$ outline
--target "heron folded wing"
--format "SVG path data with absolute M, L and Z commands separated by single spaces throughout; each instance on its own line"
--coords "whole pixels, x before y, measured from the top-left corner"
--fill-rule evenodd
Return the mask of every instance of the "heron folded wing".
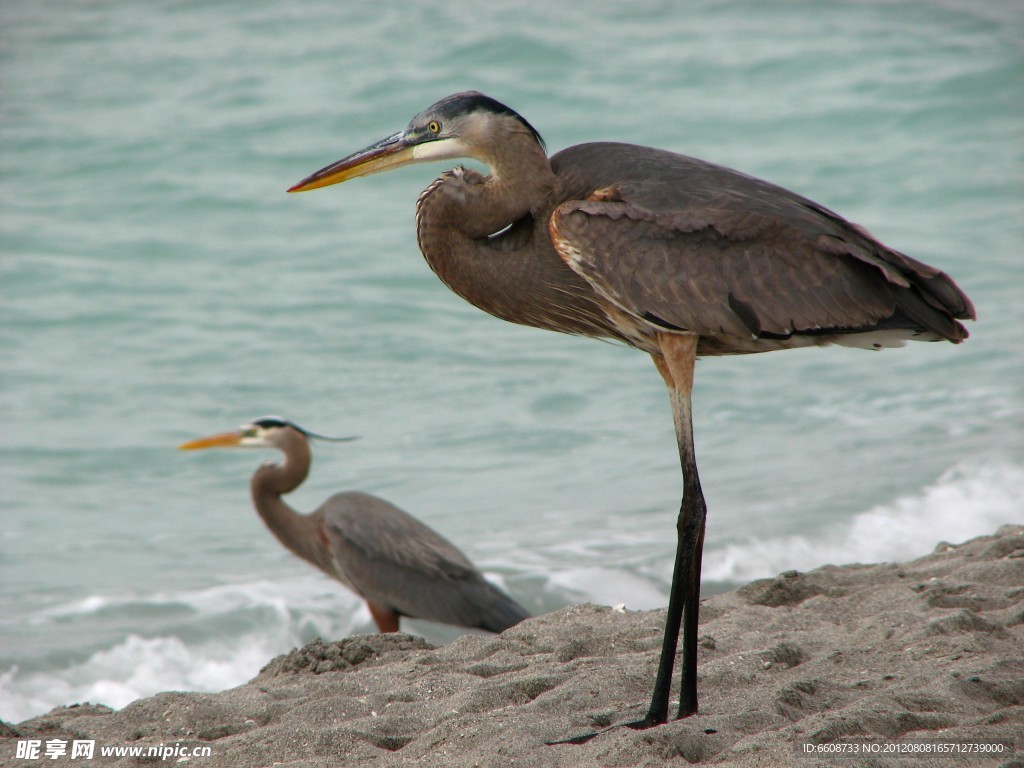
M 574 146 L 551 158 L 568 194 L 550 216 L 549 233 L 562 259 L 610 302 L 638 318 L 657 318 L 661 328 L 676 327 L 706 336 L 728 335 L 740 339 L 900 331 L 903 336 L 961 341 L 968 333 L 956 320 L 975 317 L 970 301 L 945 273 L 884 246 L 866 230 L 806 198 L 768 182 L 697 158 L 628 144 L 601 142 Z
M 560 205 L 551 218 L 552 239 L 561 257 L 604 297 L 631 314 L 659 325 L 705 335 L 727 335 L 750 338 L 835 329 L 869 328 L 893 314 L 898 304 L 890 282 L 867 262 L 822 248 L 790 223 L 760 212 L 738 209 L 726 195 L 697 210 L 651 210 L 629 190 L 620 190 L 618 200 L 574 200 Z
M 319 511 L 335 574 L 340 580 L 367 600 L 405 616 L 499 632 L 528 616 L 517 604 L 485 580 L 465 555 L 444 537 L 404 511 L 380 498 L 360 492 L 348 492 L 332 496 Z
M 402 567 L 415 570 L 426 578 L 439 579 L 457 579 L 474 570 L 472 563 L 449 541 L 431 528 L 394 505 L 378 497 L 359 492 L 348 492 L 333 495 L 321 509 L 324 525 L 332 550 L 346 571 L 364 563 L 378 563 L 383 567 Z
M 374 592 L 373 601 L 386 604 L 399 615 L 453 625 L 499 632 L 528 617 L 527 613 L 514 601 L 491 584 L 478 572 L 468 573 L 457 579 L 432 579 L 415 569 L 388 566 L 383 573 L 384 579 L 372 577 Z M 373 564 L 366 565 L 373 569 Z

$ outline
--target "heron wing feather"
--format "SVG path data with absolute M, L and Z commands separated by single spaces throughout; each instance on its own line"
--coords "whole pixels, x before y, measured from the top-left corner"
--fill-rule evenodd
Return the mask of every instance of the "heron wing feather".
M 385 500 L 358 491 L 334 495 L 323 507 L 323 526 L 328 542 L 334 569 L 339 578 L 367 600 L 392 609 L 402 615 L 458 625 L 499 631 L 527 616 L 517 604 L 486 581 L 464 554 L 440 534 Z
M 555 245 L 570 267 L 587 279 L 600 294 L 631 314 L 664 325 L 704 335 L 726 334 L 741 337 L 756 337 L 766 333 L 782 335 L 821 328 L 853 328 L 870 326 L 893 314 L 897 303 L 887 280 L 879 280 L 865 263 L 821 248 L 785 222 L 750 213 L 735 213 L 728 208 L 659 213 L 645 206 L 642 196 L 630 190 L 614 201 L 581 200 L 561 204 L 552 219 L 559 235 Z
M 581 193 L 556 207 L 549 222 L 553 242 L 562 259 L 607 299 L 620 308 L 655 325 L 707 335 L 724 334 L 743 338 L 813 332 L 871 329 L 900 313 L 921 327 L 957 339 L 962 328 L 948 317 L 974 315 L 965 297 L 945 274 L 884 246 L 859 227 L 807 199 L 763 181 L 693 158 L 631 145 L 599 144 L 575 147 L 552 159 Z

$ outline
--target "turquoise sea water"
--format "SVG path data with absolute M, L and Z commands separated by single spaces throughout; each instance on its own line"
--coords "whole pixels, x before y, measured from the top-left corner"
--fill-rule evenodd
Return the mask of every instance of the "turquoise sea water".
M 322 3 L 5 1 L 0 7 L 0 602 L 0 718 L 17 721 L 63 703 L 88 700 L 117 706 L 163 689 L 217 690 L 249 679 L 271 656 L 318 635 L 333 638 L 373 626 L 360 601 L 279 548 L 249 507 L 247 477 L 265 454 L 253 452 L 178 453 L 177 443 L 268 413 L 283 414 L 318 432 L 361 435 L 355 444 L 318 446 L 312 476 L 290 501 L 309 511 L 335 490 L 357 488 L 386 497 L 443 532 L 534 613 L 582 600 L 652 609 L 666 602 L 680 482 L 670 414 L 660 379 L 646 356 L 622 347 L 503 324 L 462 302 L 437 281 L 417 252 L 412 218 L 416 196 L 445 166 L 419 166 L 305 195 L 286 196 L 285 188 L 318 167 L 402 128 L 413 114 L 452 91 L 477 88 L 518 109 L 542 132 L 552 152 L 580 141 L 609 139 L 654 145 L 706 158 L 785 185 L 865 225 L 888 244 L 951 273 L 978 306 L 967 344 L 919 344 L 879 353 L 834 348 L 701 362 L 695 393 L 697 451 L 710 513 L 704 566 L 707 589 L 822 563 L 906 559 L 1024 518 L 1024 302 L 1024 11 L 1018 2 L 740 2 L 559 4 L 451 1 L 407 7 Z M 413 621 L 409 627 L 438 642 L 454 636 L 449 630 Z

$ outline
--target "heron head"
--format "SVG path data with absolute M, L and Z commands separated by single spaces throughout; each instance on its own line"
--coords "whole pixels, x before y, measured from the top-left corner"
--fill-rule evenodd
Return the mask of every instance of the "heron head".
M 289 430 L 294 430 L 305 436 L 305 431 L 297 425 L 285 419 L 275 416 L 264 416 L 242 425 L 238 431 L 240 438 L 239 445 L 245 447 L 276 447 L 283 434 Z
M 178 446 L 180 450 L 197 450 L 218 447 L 263 447 L 280 448 L 287 434 L 299 434 L 305 439 L 314 438 L 334 442 L 344 442 L 355 440 L 355 437 L 330 437 L 313 433 L 288 420 L 275 416 L 264 416 L 248 422 L 235 431 L 219 433 L 187 442 Z
M 405 129 L 317 171 L 290 188 L 288 192 L 300 192 L 331 185 L 355 178 L 418 162 L 464 158 L 472 158 L 490 165 L 496 148 L 511 136 L 520 135 L 528 138 L 544 149 L 544 143 L 539 133 L 518 113 L 494 99 L 476 91 L 469 91 L 451 95 L 437 102 L 413 118 Z

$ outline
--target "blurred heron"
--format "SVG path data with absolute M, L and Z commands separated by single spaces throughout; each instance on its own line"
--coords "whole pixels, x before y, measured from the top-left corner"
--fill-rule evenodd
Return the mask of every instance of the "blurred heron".
M 335 494 L 311 514 L 299 514 L 281 498 L 294 490 L 307 478 L 311 463 L 310 438 L 341 442 L 354 438 L 330 438 L 310 432 L 289 421 L 276 417 L 261 417 L 235 431 L 216 434 L 181 444 L 182 451 L 221 447 L 266 447 L 279 449 L 286 456 L 283 464 L 263 463 L 252 476 L 251 489 L 254 506 L 265 524 L 287 549 L 333 577 L 364 599 L 380 632 L 397 632 L 401 616 L 500 633 L 530 616 L 521 606 L 486 580 L 463 553 L 440 534 L 387 501 L 365 493 L 352 491 Z

